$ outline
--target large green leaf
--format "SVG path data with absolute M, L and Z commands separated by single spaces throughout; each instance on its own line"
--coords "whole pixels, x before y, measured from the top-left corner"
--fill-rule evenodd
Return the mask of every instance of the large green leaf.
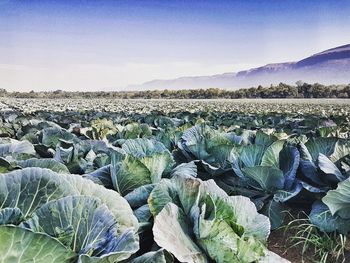
M 149 185 L 144 185 L 139 187 L 135 189 L 124 197 L 128 202 L 132 208 L 136 208 L 141 206 L 147 203 L 148 198 L 155 186 L 155 184 L 147 184 Z
M 295 182 L 297 170 L 299 166 L 300 160 L 300 156 L 299 152 L 296 147 L 292 146 L 286 146 L 280 151 L 279 156 L 279 167 L 282 171 L 285 178 L 285 187 L 288 189 L 292 188 L 292 187 Z
M 202 125 L 197 125 L 189 129 L 188 129 L 183 133 L 182 140 L 179 144 L 179 147 L 183 150 L 192 154 L 197 158 L 203 160 L 207 159 L 210 155 L 207 151 L 206 146 L 206 139 L 212 137 L 211 133 L 213 133 L 209 126 L 208 126 L 201 124 Z
M 284 219 L 286 215 L 286 207 L 282 204 L 273 200 L 271 200 L 262 208 L 261 212 L 269 218 L 271 223 L 271 229 L 275 229 L 279 227 L 283 224 Z
M 258 213 L 256 207 L 253 202 L 251 202 L 249 198 L 242 196 L 229 196 L 222 198 L 217 196 L 213 198 L 216 208 L 216 218 L 227 220 L 231 219 L 226 217 L 229 214 L 226 212 L 232 213 L 232 217 L 237 225 L 244 228 L 244 236 L 250 236 L 255 238 L 261 241 L 261 242 L 265 242 L 268 237 L 270 233 L 270 226 L 269 221 L 267 217 L 263 215 Z
M 17 207 L 22 211 L 24 218 L 30 216 L 37 208 L 50 201 L 66 196 L 79 194 L 75 187 L 69 184 L 66 180 L 50 170 L 38 168 L 26 168 L 24 169 L 11 172 L 0 176 L 0 200 L 1 208 L 5 208 L 8 207 L 13 208 Z
M 338 186 L 335 190 L 329 190 L 325 197 L 322 198 L 323 203 L 327 205 L 332 214 L 333 215 L 337 215 L 344 219 L 350 219 L 350 177 L 342 182 L 339 183 Z
M 183 163 L 175 167 L 171 172 L 171 177 L 178 176 L 188 176 L 197 177 L 197 167 L 194 161 L 186 163 Z
M 320 153 L 325 154 L 323 155 L 329 156 L 333 154 L 338 139 L 333 137 L 329 137 L 323 138 L 324 137 L 320 137 L 316 138 L 312 138 L 310 140 L 309 139 L 305 145 L 307 148 L 311 155 L 313 160 L 316 161 Z
M 31 167 L 35 167 L 46 168 L 58 173 L 64 173 L 68 174 L 70 173 L 67 167 L 63 164 L 53 159 L 42 159 L 33 158 L 17 162 L 17 166 L 18 165 L 23 168 Z
M 175 176 L 171 179 L 164 179 L 158 184 L 156 186 L 151 193 L 148 201 L 151 211 L 153 215 L 157 215 L 163 208 L 167 203 L 172 202 L 182 207 L 183 211 L 187 214 L 189 214 L 192 207 L 196 205 L 209 193 L 214 196 L 225 197 L 228 195 L 219 187 L 216 184 L 213 180 L 203 181 L 197 178 L 183 174 Z
M 49 262 L 56 263 L 71 263 L 76 262 L 77 256 L 74 252 L 64 246 L 57 240 L 48 236 L 47 234 L 35 233 L 29 230 L 13 226 L 0 226 L 0 252 L 1 262 L 6 263 L 12 263 L 19 262 L 17 263 L 28 262 L 45 263 Z
M 334 151 L 329 157 L 330 160 L 334 163 L 338 163 L 340 159 L 350 154 L 350 140 L 340 139 L 336 142 L 335 148 L 334 146 Z
M 150 210 L 154 216 L 158 215 L 162 210 L 168 203 L 178 203 L 179 201 L 178 194 L 178 190 L 175 183 L 173 183 L 173 180 L 166 179 L 162 179 L 161 182 L 156 185 L 150 195 L 149 194 L 148 202 Z
M 134 214 L 138 220 L 139 223 L 144 223 L 148 224 L 152 217 L 151 211 L 150 213 L 149 205 L 147 204 L 144 205 L 134 210 Z
M 116 263 L 121 262 L 129 258 L 131 253 L 135 253 L 138 249 L 138 243 L 135 237 L 135 232 L 128 230 L 123 233 L 116 241 L 117 242 L 112 242 L 102 245 L 100 250 L 96 256 L 91 256 L 87 254 L 83 254 L 79 256 L 79 260 L 78 263 L 112 263 L 110 262 Z M 115 233 L 111 233 L 108 238 L 114 238 Z
M 318 165 L 321 171 L 325 173 L 328 177 L 327 176 L 328 181 L 333 183 L 337 183 L 346 179 L 347 177 L 341 173 L 341 172 L 335 164 L 326 156 L 321 153 L 320 153 L 318 157 Z
M 184 213 L 179 207 L 172 203 L 168 203 L 164 208 L 155 218 L 153 229 L 154 239 L 157 244 L 161 247 L 172 253 L 180 262 L 197 263 L 208 262 L 206 255 L 201 250 L 194 242 L 191 237 L 191 231 L 189 228 L 186 217 Z
M 62 141 L 69 143 L 78 143 L 79 139 L 73 134 L 61 128 L 46 128 L 42 130 L 41 135 L 41 143 L 47 146 L 54 148 Z
M 211 157 L 204 160 L 213 166 L 218 167 L 222 169 L 224 169 L 227 167 L 231 167 L 228 165 L 228 161 L 230 157 L 232 150 L 238 145 L 236 140 L 234 136 L 233 138 L 228 134 L 224 133 L 220 133 L 215 131 L 215 132 L 212 137 L 207 139 L 206 142 L 206 148 L 209 153 Z
M 261 257 L 265 255 L 265 248 L 264 244 L 270 232 L 270 226 L 268 218 L 262 215 L 258 214 L 255 206 L 248 198 L 241 196 L 233 196 L 225 198 L 209 197 L 197 209 L 192 209 L 191 213 L 191 217 L 194 222 L 194 231 L 198 244 L 205 250 L 209 257 L 217 262 L 252 262 L 257 260 Z
M 7 207 L 5 208 L 0 210 L 0 225 L 11 224 L 16 225 L 20 223 L 22 221 L 23 215 L 20 209 L 16 207 L 14 208 Z
M 161 250 L 149 252 L 142 255 L 130 261 L 130 263 L 172 263 L 173 261 L 173 259 L 171 255 L 163 249 L 159 249 Z
M 153 183 L 152 178 L 150 172 L 145 165 L 140 162 L 139 160 L 132 156 L 128 155 L 120 162 L 116 160 L 115 155 L 112 155 L 111 172 L 111 176 L 113 184 L 114 189 L 123 196 L 129 193 L 135 189 L 141 186 Z
M 209 194 L 214 197 L 223 198 L 227 197 L 227 194 L 216 184 L 214 180 L 210 180 L 204 181 L 195 178 L 182 176 L 183 177 L 178 177 L 174 178 L 175 180 L 176 187 L 178 190 L 179 199 L 186 214 L 190 214 L 192 208 L 199 205 L 201 201 L 205 200 Z
M 109 189 L 113 189 L 113 185 L 111 177 L 111 169 L 110 165 L 106 165 L 90 173 L 83 175 L 83 177 L 88 179 Z
M 321 231 L 328 232 L 333 232 L 337 231 L 343 234 L 347 234 L 350 230 L 350 219 L 344 219 L 337 215 L 332 215 L 332 214 L 327 205 L 326 205 L 320 201 L 317 201 L 313 204 L 311 212 L 309 216 L 310 220 L 310 222 L 318 227 Z
M 201 232 L 206 232 L 208 233 L 205 237 L 201 238 L 198 242 L 205 250 L 210 257 L 214 260 L 219 263 L 230 262 L 253 262 L 257 260 L 262 256 L 264 256 L 265 249 L 263 245 L 255 241 L 254 238 L 247 237 L 245 238 L 239 237 L 226 221 L 222 220 L 209 221 L 201 220 L 200 225 Z
M 258 145 L 260 145 L 266 148 L 267 147 L 268 147 L 272 144 L 277 140 L 277 137 L 271 134 L 268 134 L 262 131 L 258 131 L 256 134 L 255 140 L 254 143 Z
M 22 223 L 23 227 L 28 228 L 36 232 L 43 232 L 57 239 L 77 253 L 82 254 L 88 246 L 92 253 L 104 238 L 109 230 L 115 226 L 115 220 L 113 216 L 106 206 L 97 198 L 85 196 L 69 196 L 57 200 L 51 201 L 43 205 L 32 214 L 31 218 Z
M 0 145 L 0 157 L 2 157 L 11 156 L 15 158 L 17 157 L 21 157 L 22 155 L 26 155 L 31 156 L 35 155 L 35 152 L 34 147 L 30 142 L 26 141 L 12 141 L 11 143 L 1 144 Z
M 273 199 L 277 202 L 285 202 L 292 198 L 293 198 L 298 195 L 301 191 L 303 187 L 303 184 L 298 181 L 296 181 L 292 186 L 292 187 L 288 189 L 288 188 L 284 187 L 286 188 L 278 190 L 274 193 L 274 195 Z
M 260 164 L 265 150 L 264 146 L 260 145 L 249 145 L 247 146 L 243 146 L 242 150 L 241 150 L 239 158 L 246 168 L 247 167 L 252 167 L 256 166 Z
M 266 150 L 263 156 L 262 155 L 261 165 L 264 166 L 272 166 L 279 167 L 279 155 L 282 149 L 285 142 L 285 140 L 279 140 L 274 142 L 266 149 Z
M 112 212 L 118 223 L 118 233 L 121 234 L 126 230 L 131 228 L 136 233 L 138 228 L 138 223 L 136 218 L 133 214 L 132 210 L 128 202 L 115 191 L 107 189 L 106 188 L 80 176 L 76 175 L 67 175 L 60 175 L 73 186 L 78 193 L 77 195 L 83 195 L 95 197 L 99 198 L 108 208 Z
M 261 166 L 256 166 L 254 167 L 247 167 L 242 170 L 244 174 L 244 175 L 258 183 L 261 188 L 262 189 L 269 192 L 274 192 L 279 189 L 283 189 L 285 179 L 282 171 L 279 169 L 275 167 Z

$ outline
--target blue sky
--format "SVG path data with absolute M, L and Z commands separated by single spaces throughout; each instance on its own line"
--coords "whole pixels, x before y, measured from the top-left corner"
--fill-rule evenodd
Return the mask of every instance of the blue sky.
M 328 48 L 350 43 L 350 1 L 304 1 L 300 0 L 240 1 L 199 0 L 195 1 L 163 0 L 156 1 L 146 0 L 133 1 L 129 0 L 55 0 L 0 0 L 0 88 L 11 90 L 53 90 L 57 89 L 76 90 L 111 90 L 155 79 L 165 79 L 191 75 L 206 75 L 236 71 L 275 62 L 293 61 Z

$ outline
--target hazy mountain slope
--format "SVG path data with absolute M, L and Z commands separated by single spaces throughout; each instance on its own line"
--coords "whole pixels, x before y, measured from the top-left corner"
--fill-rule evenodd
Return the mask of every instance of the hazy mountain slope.
M 136 90 L 159 89 L 183 89 L 206 88 L 216 87 L 219 88 L 229 88 L 233 89 L 251 87 L 251 86 L 277 84 L 281 82 L 292 84 L 299 80 L 312 83 L 317 82 L 325 84 L 346 84 L 350 83 L 350 44 L 323 51 L 296 62 L 291 62 L 270 64 L 260 67 L 234 73 L 228 73 L 210 76 L 185 77 L 169 80 L 155 80 L 139 85 L 130 86 L 127 88 Z
M 307 58 L 299 61 L 295 64 L 296 69 L 297 68 L 301 68 L 301 67 L 317 65 L 318 64 L 336 60 L 341 60 L 345 59 L 345 60 L 350 58 L 350 44 L 331 49 L 318 53 Z

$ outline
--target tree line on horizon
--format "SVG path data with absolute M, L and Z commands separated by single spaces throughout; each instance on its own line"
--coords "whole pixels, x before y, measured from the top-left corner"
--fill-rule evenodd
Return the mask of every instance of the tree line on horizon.
M 52 91 L 46 91 L 14 92 L 9 92 L 5 89 L 0 89 L 0 97 L 19 98 L 43 98 L 48 99 L 69 98 L 74 99 L 81 98 L 85 98 L 89 99 L 94 98 L 125 99 L 230 99 L 253 98 L 350 98 L 350 84 L 346 85 L 323 85 L 318 83 L 310 84 L 299 81 L 294 85 L 290 85 L 283 83 L 266 87 L 261 86 L 235 90 L 213 88 L 203 89 L 159 90 L 133 91 L 119 91 L 73 92 L 60 90 Z

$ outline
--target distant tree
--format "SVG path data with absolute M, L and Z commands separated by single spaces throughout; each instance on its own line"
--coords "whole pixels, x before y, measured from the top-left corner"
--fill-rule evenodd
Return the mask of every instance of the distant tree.
M 2 88 L 0 90 L 0 96 L 3 97 L 7 95 L 7 90 Z
M 45 92 L 37 92 L 33 91 L 27 92 L 7 92 L 6 89 L 0 89 L 0 97 L 31 98 L 46 98 L 50 99 L 69 98 L 85 98 L 89 99 L 94 98 L 136 99 L 153 99 L 157 98 L 174 99 L 200 99 L 223 98 L 230 98 L 234 99 L 241 98 L 338 98 L 350 98 L 350 84 L 346 85 L 323 85 L 318 83 L 310 84 L 297 80 L 296 85 L 290 85 L 282 82 L 277 85 L 271 85 L 268 87 L 264 87 L 260 85 L 256 88 L 252 87 L 245 89 L 231 90 L 227 90 L 216 88 L 203 89 L 161 90 L 136 91 L 88 92 L 71 92 L 60 90 Z
M 342 93 L 339 93 L 338 98 L 349 98 L 348 93 L 344 92 L 340 92 Z
M 299 87 L 303 86 L 304 82 L 305 81 L 299 80 L 295 83 L 297 87 Z

